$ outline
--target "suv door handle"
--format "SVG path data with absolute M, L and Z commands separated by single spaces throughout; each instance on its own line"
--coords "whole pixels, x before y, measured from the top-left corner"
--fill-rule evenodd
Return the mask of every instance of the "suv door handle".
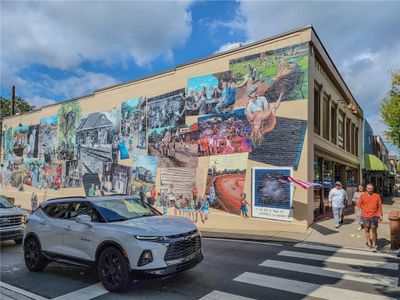
M 39 222 L 41 225 L 45 225 L 46 223 L 47 222 L 43 220 Z
M 65 230 L 71 230 L 71 227 L 69 226 L 64 227 Z

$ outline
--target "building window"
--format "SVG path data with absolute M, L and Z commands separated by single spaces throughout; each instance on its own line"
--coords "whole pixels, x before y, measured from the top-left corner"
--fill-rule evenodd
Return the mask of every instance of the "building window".
M 344 125 L 345 116 L 343 112 L 341 111 L 339 111 L 338 120 L 338 136 L 337 140 L 338 142 L 338 146 L 344 149 L 344 134 L 345 130 Z
M 351 135 L 350 148 L 350 152 L 353 154 L 355 154 L 355 124 L 353 123 L 351 123 Z
M 337 143 L 337 107 L 336 105 L 332 105 L 331 108 L 331 132 L 330 130 L 331 138 L 331 142 L 335 144 Z
M 350 119 L 347 118 L 346 121 L 345 135 L 346 139 L 345 145 L 346 147 L 346 151 L 350 152 Z
M 320 93 L 320 87 L 316 82 L 314 89 L 314 132 L 318 134 L 320 134 L 321 120 L 321 112 Z
M 359 130 L 356 126 L 355 131 L 355 155 L 358 156 L 359 154 Z
M 323 100 L 323 137 L 328 140 L 329 140 L 330 137 L 329 134 L 330 119 L 329 98 L 328 96 L 324 95 Z

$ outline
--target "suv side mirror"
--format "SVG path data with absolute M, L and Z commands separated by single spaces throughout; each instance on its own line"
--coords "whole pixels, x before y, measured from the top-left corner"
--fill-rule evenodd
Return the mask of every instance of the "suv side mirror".
M 14 205 L 15 208 L 21 208 L 21 205 L 19 203 L 18 205 Z
M 92 227 L 91 221 L 91 217 L 89 215 L 83 214 L 85 215 L 80 215 L 75 218 L 75 221 L 78 223 L 86 225 L 90 227 Z

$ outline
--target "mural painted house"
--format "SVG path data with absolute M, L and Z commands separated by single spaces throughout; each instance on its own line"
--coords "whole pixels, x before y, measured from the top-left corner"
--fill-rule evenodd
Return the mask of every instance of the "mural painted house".
M 106 194 L 112 190 L 125 190 L 130 194 L 152 202 L 166 213 L 181 215 L 197 221 L 200 229 L 219 230 L 227 232 L 260 232 L 274 230 L 304 231 L 315 219 L 330 213 L 327 197 L 329 190 L 337 180 L 343 181 L 350 198 L 361 177 L 363 113 L 312 27 L 307 26 L 295 30 L 181 65 L 169 71 L 102 89 L 73 100 L 77 122 L 59 121 L 58 127 L 71 136 L 69 144 L 75 143 L 76 150 L 67 155 L 51 156 L 50 160 L 44 162 L 41 156 L 29 155 L 31 149 L 19 150 L 29 144 L 18 125 L 32 126 L 41 124 L 41 119 L 59 115 L 60 110 L 68 112 L 70 108 L 65 107 L 72 101 L 47 106 L 23 115 L 6 118 L 3 123 L 5 142 L 2 151 L 2 194 L 16 198 L 16 203 L 28 208 L 31 192 L 36 191 L 40 199 L 45 190 L 24 184 L 31 175 L 30 169 L 23 168 L 25 157 L 39 161 L 40 171 L 36 170 L 35 181 L 42 181 L 41 174 L 48 164 L 58 163 L 59 169 L 63 168 L 62 188 L 48 191 L 48 197 L 83 195 L 89 191 Z M 55 130 L 39 132 L 40 139 L 49 141 L 48 150 L 58 149 L 59 139 L 54 138 Z M 315 183 L 316 186 L 304 189 L 300 182 Z M 9 184 L 18 173 L 18 187 Z M 74 163 L 64 161 L 65 157 L 75 159 Z M 17 133 L 14 145 L 13 132 Z M 119 174 L 112 174 L 113 170 L 118 170 Z

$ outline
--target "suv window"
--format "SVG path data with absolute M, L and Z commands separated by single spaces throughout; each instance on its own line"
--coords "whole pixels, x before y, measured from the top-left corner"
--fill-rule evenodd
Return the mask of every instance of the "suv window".
M 44 210 L 47 215 L 53 218 L 66 218 L 68 210 L 69 204 L 70 203 L 56 203 L 52 204 L 49 204 L 45 206 Z
M 87 202 L 72 202 L 71 205 L 69 214 L 68 219 L 73 220 L 78 216 L 81 215 L 87 215 L 91 216 L 92 221 L 95 222 L 100 222 L 100 219 L 97 213 L 93 209 Z

